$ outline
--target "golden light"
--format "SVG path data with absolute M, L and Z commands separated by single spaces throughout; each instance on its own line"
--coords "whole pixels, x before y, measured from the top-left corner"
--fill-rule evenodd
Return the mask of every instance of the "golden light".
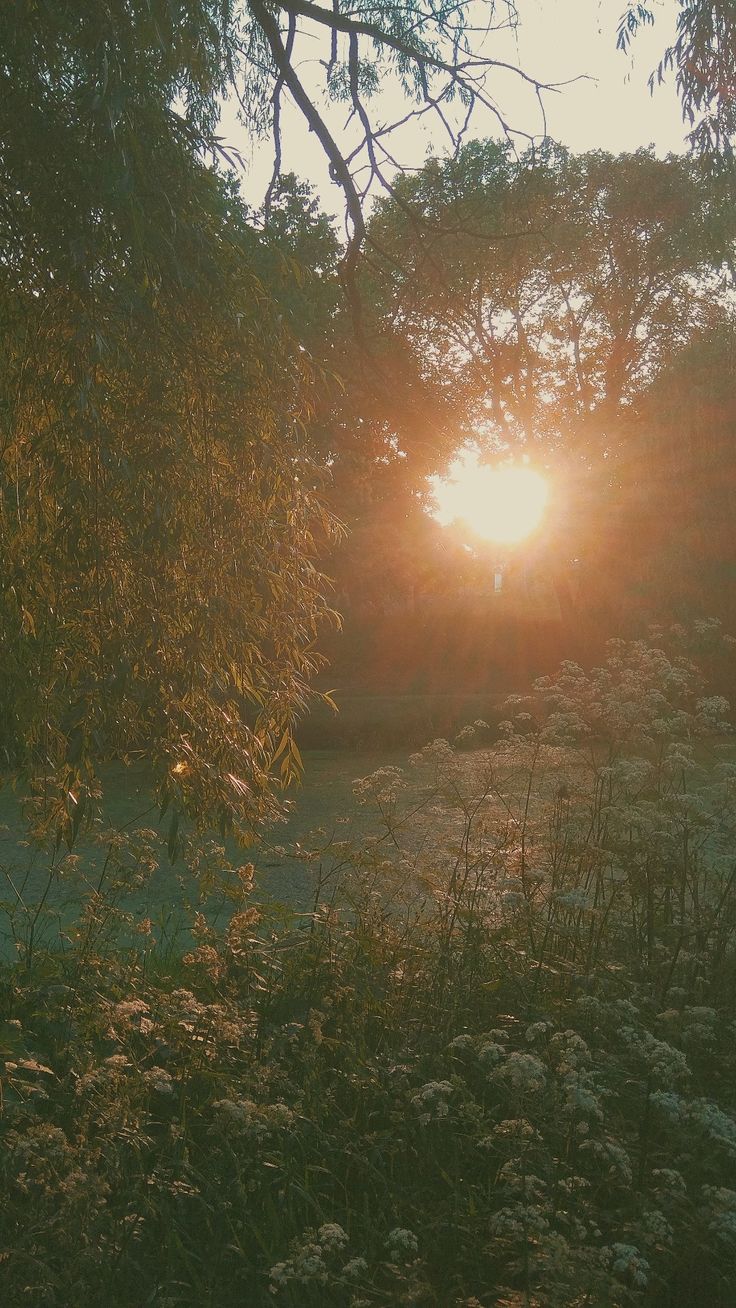
M 542 475 L 525 464 L 507 464 L 494 467 L 480 462 L 477 452 L 466 451 L 451 463 L 447 478 L 431 478 L 436 507 L 433 515 L 443 526 L 459 520 L 464 522 L 472 532 L 486 541 L 509 544 L 519 542 L 534 531 L 541 523 L 549 494 L 548 484 Z

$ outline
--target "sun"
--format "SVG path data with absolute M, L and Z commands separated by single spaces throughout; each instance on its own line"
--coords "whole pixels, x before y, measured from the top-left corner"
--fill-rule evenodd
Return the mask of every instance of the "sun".
M 447 478 L 431 478 L 436 507 L 433 515 L 442 526 L 461 520 L 476 535 L 487 541 L 502 544 L 513 544 L 530 535 L 541 523 L 549 494 L 548 483 L 542 475 L 525 464 L 505 464 L 495 467 L 480 463 L 477 451 L 465 451 L 451 463 Z

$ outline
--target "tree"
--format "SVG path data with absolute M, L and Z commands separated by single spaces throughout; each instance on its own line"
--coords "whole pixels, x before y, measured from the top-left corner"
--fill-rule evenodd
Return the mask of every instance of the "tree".
M 257 238 L 234 194 L 199 156 L 227 62 L 213 8 L 170 9 L 122 4 L 104 7 L 47 4 L 4 11 L 0 39 L 3 55 L 0 307 L 3 328 L 0 535 L 2 746 L 7 762 L 25 761 L 36 780 L 40 825 L 71 841 L 97 788 L 96 764 L 110 752 L 153 759 L 161 793 L 172 806 L 172 850 L 180 809 L 246 834 L 273 806 L 273 779 L 291 777 L 299 764 L 292 730 L 308 699 L 316 632 L 328 611 L 315 557 L 317 537 L 332 525 L 315 489 L 316 471 L 303 437 L 309 402 L 310 369 L 285 329 L 253 264 Z M 186 118 L 171 109 L 174 96 L 186 97 Z
M 430 162 L 417 176 L 399 183 L 399 203 L 388 199 L 379 207 L 369 233 L 379 252 L 373 257 L 374 285 L 396 330 L 404 333 L 429 366 L 449 378 L 465 435 L 498 450 L 525 450 L 544 462 L 571 494 L 561 527 L 568 556 L 594 557 L 604 536 L 605 507 L 615 502 L 620 490 L 620 466 L 632 404 L 679 349 L 709 325 L 727 295 L 723 273 L 732 252 L 733 226 L 726 188 L 715 178 L 707 182 L 693 162 L 675 157 L 661 162 L 647 151 L 616 158 L 598 151 L 577 158 L 557 146 L 530 152 L 518 163 L 502 144 L 473 142 L 455 158 Z M 419 229 L 407 214 L 407 207 L 422 207 L 427 222 Z
M 455 158 L 431 161 L 416 177 L 401 182 L 399 199 L 425 211 L 426 224 L 414 226 L 402 202 L 385 201 L 369 230 L 379 252 L 373 258 L 375 284 L 393 323 L 435 367 L 449 374 L 466 407 L 466 422 L 502 448 L 505 444 L 567 448 L 592 461 L 611 451 L 612 425 L 677 347 L 700 328 L 723 290 L 723 267 L 732 249 L 733 227 L 730 210 L 716 184 L 705 186 L 696 166 L 683 159 L 656 160 L 648 150 L 617 158 L 599 151 L 576 157 L 558 146 L 530 152 L 518 162 L 502 144 L 472 142 Z
M 685 120 L 691 125 L 690 141 L 694 150 L 713 163 L 728 164 L 733 163 L 733 139 L 736 134 L 736 11 L 728 0 L 680 0 L 675 42 L 666 48 L 657 68 L 650 77 L 650 89 L 674 72 Z M 631 0 L 621 18 L 618 33 L 618 47 L 626 51 L 639 29 L 655 23 L 655 10 L 648 5 Z
M 736 357 L 736 329 L 732 318 L 726 316 L 707 333 L 695 339 L 671 360 L 637 403 L 624 461 L 625 483 L 615 523 L 619 554 L 630 562 L 622 581 L 628 605 L 637 607 L 649 620 L 673 615 L 684 621 L 715 616 L 731 631 L 736 620 L 736 539 L 733 516 L 736 473 L 733 454 L 736 423 L 733 390 L 734 365 Z M 635 553 L 622 547 L 625 540 L 636 542 Z

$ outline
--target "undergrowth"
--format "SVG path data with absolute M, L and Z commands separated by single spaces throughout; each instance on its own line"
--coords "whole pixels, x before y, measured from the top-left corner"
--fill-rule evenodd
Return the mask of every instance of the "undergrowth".
M 313 912 L 277 918 L 257 903 L 250 865 L 232 870 L 212 847 L 202 861 L 203 879 L 220 879 L 233 911 L 222 932 L 195 913 L 190 946 L 182 957 L 163 953 L 151 923 L 122 923 L 114 891 L 94 889 L 60 952 L 34 952 L 31 925 L 16 924 L 20 958 L 2 971 L 3 1134 L 0 1278 L 4 1302 L 60 1306 L 195 1306 L 518 1308 L 731 1306 L 736 1292 L 736 859 L 734 788 L 726 703 L 704 695 L 696 667 L 662 638 L 655 643 L 612 644 L 607 664 L 589 675 L 570 663 L 511 708 L 500 741 L 484 745 L 485 724 L 421 752 L 406 771 L 386 768 L 356 784 L 360 801 L 374 806 L 383 825 L 359 850 L 328 838 L 306 853 L 316 885 Z M 131 870 L 124 840 L 113 857 Z M 135 943 L 114 943 L 116 922 Z

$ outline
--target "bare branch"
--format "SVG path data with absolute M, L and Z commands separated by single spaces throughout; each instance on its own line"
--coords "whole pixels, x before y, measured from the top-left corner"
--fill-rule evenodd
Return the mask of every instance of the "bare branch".
M 335 140 L 312 100 L 304 88 L 287 53 L 276 18 L 261 0 L 250 0 L 251 10 L 268 43 L 278 74 L 320 142 L 329 161 L 331 176 L 342 188 L 352 229 L 349 236 L 346 252 L 341 265 L 341 275 L 350 306 L 356 333 L 363 341 L 361 305 L 356 283 L 357 258 L 366 230 L 362 207 L 350 170 Z

